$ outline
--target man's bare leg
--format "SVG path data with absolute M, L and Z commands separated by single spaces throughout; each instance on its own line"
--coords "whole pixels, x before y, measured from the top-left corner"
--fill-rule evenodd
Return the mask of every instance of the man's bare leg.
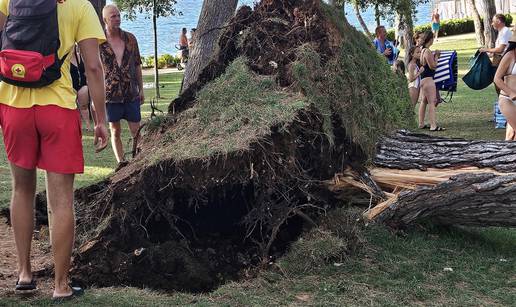
M 69 278 L 68 273 L 70 268 L 71 258 L 75 232 L 75 218 L 73 206 L 73 190 L 74 174 L 59 174 L 47 172 L 46 182 L 47 188 L 47 200 L 53 214 L 52 225 L 52 249 L 54 257 L 55 269 L 55 284 L 54 297 L 67 296 L 72 293 L 69 283 Z
M 125 161 L 124 154 L 123 146 L 121 138 L 121 127 L 120 122 L 110 122 L 111 140 L 112 146 L 117 162 Z
M 34 205 L 36 186 L 36 169 L 29 170 L 21 168 L 11 163 L 10 165 L 12 177 L 12 194 L 10 212 L 11 221 L 17 250 L 18 262 L 18 281 L 23 284 L 27 284 L 31 282 L 32 278 L 30 259 L 30 255 L 31 245 L 34 228 Z

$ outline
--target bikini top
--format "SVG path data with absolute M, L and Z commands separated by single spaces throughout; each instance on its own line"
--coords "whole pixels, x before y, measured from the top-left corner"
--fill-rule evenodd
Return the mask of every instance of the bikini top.
M 435 69 L 431 69 L 427 62 L 424 66 L 424 70 L 422 74 L 421 75 L 421 79 L 427 78 L 429 77 L 433 78 L 435 74 Z M 423 61 L 424 50 L 430 50 L 427 48 L 423 48 L 423 52 L 421 56 Z

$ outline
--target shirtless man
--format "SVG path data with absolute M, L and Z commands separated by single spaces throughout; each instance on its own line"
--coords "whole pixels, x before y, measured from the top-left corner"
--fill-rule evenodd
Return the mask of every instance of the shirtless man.
M 189 44 L 187 36 L 187 28 L 183 28 L 182 31 L 181 36 L 180 34 L 179 44 L 181 52 L 181 64 L 183 64 L 185 63 L 187 58 L 188 58 L 188 51 Z
M 140 127 L 141 116 L 140 105 L 144 103 L 144 96 L 141 65 L 141 59 L 137 42 L 133 34 L 125 31 L 120 28 L 121 21 L 119 9 L 114 4 L 107 4 L 103 10 L 103 16 L 107 41 L 101 45 L 100 50 L 105 73 L 106 89 L 106 107 L 108 120 L 110 124 L 112 146 L 118 163 L 116 171 L 129 163 L 125 160 L 123 146 L 121 138 L 121 127 L 120 120 L 125 119 L 128 123 L 133 139 L 137 138 L 137 133 Z
M 434 35 L 435 41 L 437 41 L 440 28 L 440 15 L 437 7 L 435 9 L 432 14 L 432 31 Z

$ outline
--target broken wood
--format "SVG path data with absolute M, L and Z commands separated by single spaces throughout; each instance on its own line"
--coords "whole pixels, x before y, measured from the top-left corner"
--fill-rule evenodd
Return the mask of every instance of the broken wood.
M 392 137 L 383 139 L 378 146 L 378 151 L 373 167 L 369 169 L 371 180 L 383 189 L 386 196 L 375 207 L 370 206 L 363 216 L 368 220 L 380 221 L 395 227 L 403 227 L 421 220 L 431 220 L 438 223 L 474 226 L 516 226 L 516 143 L 500 141 L 473 141 L 445 138 L 400 131 Z M 330 187 L 333 192 L 346 191 L 353 187 L 374 195 L 370 185 L 359 178 L 352 172 L 347 170 L 342 174 L 338 174 Z

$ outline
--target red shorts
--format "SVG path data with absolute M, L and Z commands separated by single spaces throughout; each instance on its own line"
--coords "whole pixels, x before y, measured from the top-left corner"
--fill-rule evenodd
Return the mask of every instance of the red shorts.
M 8 159 L 16 166 L 26 169 L 32 169 L 39 168 L 50 172 L 66 174 L 84 173 L 84 164 L 80 115 L 78 111 L 64 108 L 53 105 L 43 106 L 34 106 L 30 108 L 14 108 L 0 103 L 0 125 L 2 129 L 5 147 Z

